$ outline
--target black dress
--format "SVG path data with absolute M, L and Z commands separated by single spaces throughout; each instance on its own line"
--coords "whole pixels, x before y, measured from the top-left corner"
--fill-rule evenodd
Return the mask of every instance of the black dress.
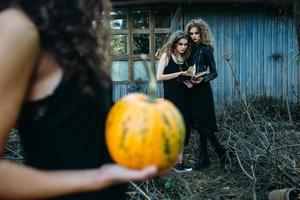
M 192 55 L 190 61 L 190 65 L 196 64 L 196 72 L 201 72 L 209 70 L 209 73 L 203 76 L 204 80 L 199 84 L 193 86 L 192 91 L 192 100 L 193 120 L 196 126 L 200 124 L 204 126 L 214 132 L 217 131 L 217 126 L 215 114 L 214 100 L 211 86 L 209 81 L 213 80 L 217 77 L 217 73 L 215 63 L 213 52 L 213 48 L 211 46 L 202 44 L 198 44 L 193 48 Z
M 196 72 L 201 72 L 209 70 L 208 74 L 204 75 L 203 80 L 200 84 L 194 85 L 192 89 L 192 101 L 193 117 L 195 128 L 200 135 L 200 159 L 196 165 L 194 170 L 199 170 L 209 165 L 210 161 L 208 153 L 207 143 L 208 139 L 212 144 L 216 152 L 223 161 L 225 157 L 225 150 L 218 140 L 215 134 L 217 127 L 212 89 L 209 81 L 217 77 L 217 72 L 216 70 L 213 52 L 213 48 L 209 45 L 197 44 L 193 49 L 191 59 L 191 65 L 196 64 Z
M 184 118 L 186 129 L 186 136 L 185 143 L 186 145 L 189 141 L 191 124 L 191 104 L 189 103 L 191 100 L 191 91 L 182 81 L 181 77 L 172 79 L 164 81 L 163 82 L 164 94 L 164 98 L 169 100 L 174 103 L 179 110 L 182 114 Z M 181 71 L 185 71 L 188 69 L 188 65 L 185 63 L 181 65 L 180 65 L 174 62 L 174 61 L 171 56 L 168 64 L 165 68 L 163 73 L 165 74 L 169 74 L 174 73 Z
M 97 91 L 92 95 L 83 94 L 74 86 L 77 85 L 75 80 L 62 81 L 53 94 L 41 100 L 28 102 L 23 105 L 20 117 L 17 123 L 25 158 L 25 164 L 43 170 L 85 169 L 100 167 L 104 163 L 111 162 L 106 146 L 104 136 L 104 129 L 105 121 L 108 111 L 111 106 L 111 88 L 105 89 L 99 86 L 95 86 Z M 116 199 L 125 199 L 125 190 L 123 186 L 116 186 L 107 189 L 94 192 L 81 193 L 52 199 L 83 200 Z

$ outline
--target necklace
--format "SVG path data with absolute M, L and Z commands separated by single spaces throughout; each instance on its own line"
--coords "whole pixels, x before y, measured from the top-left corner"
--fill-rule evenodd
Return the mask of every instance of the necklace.
M 183 58 L 176 55 L 177 54 L 172 54 L 172 56 L 175 61 L 178 65 L 180 65 L 184 64 L 184 59 Z
M 171 58 L 172 57 L 175 64 L 177 64 L 179 71 L 180 71 L 184 70 L 182 69 L 182 65 L 185 64 L 187 67 L 187 64 L 183 59 L 182 57 L 179 57 L 174 54 L 171 54 Z
M 182 57 L 177 57 L 176 55 L 176 58 L 177 64 L 181 65 L 185 62 L 184 61 Z

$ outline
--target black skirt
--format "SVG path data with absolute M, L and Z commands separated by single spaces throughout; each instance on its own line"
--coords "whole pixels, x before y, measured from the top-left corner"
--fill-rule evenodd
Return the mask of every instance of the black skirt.
M 217 126 L 215 112 L 214 102 L 212 90 L 211 86 L 209 82 L 204 82 L 194 86 L 192 90 L 192 109 L 193 121 L 195 128 L 199 124 L 206 127 L 207 128 L 214 132 L 217 131 Z

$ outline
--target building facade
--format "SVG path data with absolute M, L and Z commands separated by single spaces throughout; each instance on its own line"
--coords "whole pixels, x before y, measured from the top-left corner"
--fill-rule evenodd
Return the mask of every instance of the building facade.
M 216 104 L 231 103 L 241 96 L 260 96 L 264 95 L 282 99 L 287 95 L 289 100 L 293 102 L 299 101 L 300 88 L 300 73 L 296 56 L 298 52 L 296 32 L 292 8 L 288 6 L 278 5 L 268 1 L 225 1 L 197 1 L 177 1 L 171 2 L 154 0 L 141 3 L 137 1 L 119 1 L 113 2 L 113 6 L 111 26 L 112 30 L 112 55 L 113 63 L 112 68 L 113 90 L 113 97 L 115 101 L 127 94 L 133 92 L 146 92 L 147 76 L 139 55 L 143 53 L 148 55 L 148 62 L 156 72 L 158 61 L 154 54 L 167 39 L 173 30 L 182 30 L 189 20 L 195 18 L 202 18 L 207 21 L 210 26 L 215 39 L 215 55 L 218 78 L 211 81 Z M 162 83 L 159 83 L 159 96 L 163 97 Z

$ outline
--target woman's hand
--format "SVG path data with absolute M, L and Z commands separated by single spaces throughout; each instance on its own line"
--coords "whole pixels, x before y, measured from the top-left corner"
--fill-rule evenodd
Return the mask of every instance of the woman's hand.
M 140 169 L 131 169 L 121 166 L 117 164 L 106 164 L 102 165 L 99 169 L 96 170 L 96 174 L 90 174 L 96 180 L 93 188 L 96 190 L 100 188 L 104 188 L 112 186 L 117 184 L 126 183 L 132 181 L 143 181 L 153 177 L 160 176 L 164 175 L 170 171 L 173 167 L 175 165 L 182 162 L 183 150 L 178 154 L 178 155 L 177 159 L 172 163 L 170 167 L 162 170 L 158 170 L 157 166 L 152 165 L 139 170 Z
M 121 166 L 117 164 L 106 164 L 102 165 L 99 169 L 96 170 L 96 174 L 90 174 L 93 178 L 95 180 L 93 188 L 93 190 L 96 190 L 109 187 L 118 184 L 127 183 L 133 181 L 143 181 L 153 177 L 160 176 L 164 175 L 169 172 L 172 167 L 177 163 L 182 160 L 182 153 L 178 154 L 178 158 L 169 168 L 165 169 L 159 171 L 157 167 L 152 165 L 153 166 L 149 166 L 142 169 L 132 169 Z
M 142 181 L 159 175 L 157 167 L 153 166 L 149 166 L 139 170 L 137 169 L 131 169 L 115 164 L 106 164 L 102 166 L 97 170 L 98 175 L 96 173 L 95 178 L 99 177 L 99 179 L 98 186 L 96 184 L 95 187 L 97 188 L 100 184 L 100 189 L 104 186 L 101 184 L 105 184 L 104 187 L 108 187 L 116 184 L 129 182 L 132 181 Z
M 180 75 L 183 76 L 192 76 L 190 72 L 186 71 L 182 71 L 179 73 L 179 77 Z
M 203 77 L 196 78 L 194 77 L 191 79 L 191 83 L 196 85 L 201 83 L 204 79 Z
M 191 81 L 185 80 L 187 81 L 183 81 L 183 82 L 188 88 L 192 88 L 193 87 L 193 83 Z

